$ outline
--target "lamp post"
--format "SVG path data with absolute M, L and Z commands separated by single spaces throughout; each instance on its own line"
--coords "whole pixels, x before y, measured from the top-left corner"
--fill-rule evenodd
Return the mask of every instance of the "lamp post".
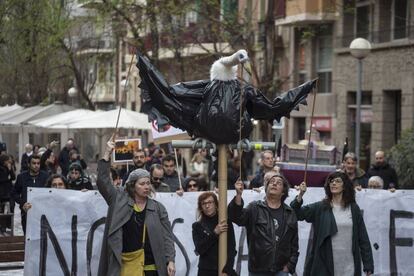
M 362 86 L 362 60 L 369 55 L 371 49 L 371 45 L 369 41 L 363 38 L 356 38 L 351 42 L 350 47 L 350 51 L 352 56 L 358 59 L 358 67 L 357 71 L 358 77 L 358 83 L 356 97 L 356 118 L 355 141 L 355 152 L 357 159 L 357 165 L 359 168 L 360 156 L 360 144 L 361 122 L 361 108 Z
M 77 95 L 78 94 L 78 90 L 74 87 L 72 87 L 68 90 L 67 94 L 68 92 L 68 95 L 71 99 L 71 104 L 73 107 L 74 103 L 74 99 Z
M 129 83 L 127 79 L 123 79 L 122 81 L 121 79 L 120 85 L 122 93 L 121 92 L 120 98 L 118 104 L 124 107 L 125 107 L 126 107 L 127 99 L 127 91 L 128 93 L 130 86 L 129 88 Z M 125 106 L 124 105 L 125 103 Z

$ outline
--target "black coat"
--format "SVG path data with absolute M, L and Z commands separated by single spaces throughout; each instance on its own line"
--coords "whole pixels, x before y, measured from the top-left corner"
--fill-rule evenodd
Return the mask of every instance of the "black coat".
M 385 165 L 379 165 L 373 164 L 370 168 L 367 173 L 369 177 L 374 176 L 378 176 L 382 178 L 384 182 L 384 189 L 394 188 L 398 189 L 398 178 L 395 169 L 391 167 L 388 163 L 383 164 Z M 392 184 L 395 186 L 390 187 L 390 184 Z
M 14 173 L 13 170 L 9 170 L 8 168 L 1 165 L 0 166 L 0 200 L 9 200 L 10 198 L 10 193 L 13 187 L 12 182 L 16 178 Z
M 300 204 L 296 198 L 289 204 L 295 210 L 298 220 L 305 220 L 313 225 L 313 242 L 312 247 L 306 259 L 304 271 L 304 276 L 329 276 L 334 274 L 334 267 L 333 258 L 331 237 L 337 233 L 337 225 L 330 205 L 324 201 L 318 202 L 302 207 L 303 200 Z M 361 275 L 361 258 L 363 263 L 363 270 L 374 272 L 374 267 L 372 251 L 369 238 L 359 206 L 355 203 L 351 203 L 351 208 L 353 228 L 352 233 L 352 249 L 354 260 L 355 276 Z
M 21 157 L 21 163 L 20 172 L 27 171 L 28 169 L 28 163 L 29 155 L 28 157 L 27 153 L 23 153 Z
M 265 173 L 263 169 L 261 169 L 256 173 L 255 177 L 251 180 L 249 189 L 255 188 L 258 188 L 264 185 L 264 177 Z
M 247 208 L 243 208 L 244 202 L 240 206 L 235 203 L 235 198 L 230 202 L 228 212 L 230 220 L 240 226 L 246 226 L 249 255 L 248 267 L 250 272 L 271 272 L 275 273 L 282 270 L 286 264 L 291 274 L 294 274 L 299 255 L 298 246 L 298 226 L 296 216 L 293 210 L 287 205 L 283 203 L 284 215 L 284 226 L 282 238 L 277 243 L 274 238 L 275 228 L 270 211 L 265 201 L 261 200 L 255 201 L 250 203 Z
M 21 173 L 17 176 L 16 182 L 13 188 L 11 193 L 11 197 L 19 204 L 21 209 L 23 206 L 23 204 L 27 202 L 27 188 L 30 187 L 45 187 L 47 180 L 49 176 L 47 172 L 40 170 L 38 175 L 34 176 L 31 176 L 29 171 L 25 171 Z
M 199 263 L 198 265 L 199 271 L 198 275 L 218 275 L 218 236 L 214 233 L 214 229 L 218 223 L 218 217 L 216 214 L 213 218 L 204 217 L 199 221 L 192 224 L 192 234 L 195 247 L 195 252 L 199 257 Z M 228 220 L 228 225 L 227 260 L 226 266 L 224 267 L 223 272 L 225 272 L 229 275 L 234 275 L 233 267 L 234 265 L 234 259 L 236 255 L 236 247 L 234 231 L 232 223 Z
M 69 155 L 70 150 L 65 146 L 66 147 L 63 147 L 59 154 L 58 161 L 60 167 L 62 172 L 62 175 L 67 176 L 71 162 Z M 79 152 L 77 148 L 75 147 L 74 146 L 71 150 L 73 149 Z M 83 163 L 82 166 L 83 168 Z

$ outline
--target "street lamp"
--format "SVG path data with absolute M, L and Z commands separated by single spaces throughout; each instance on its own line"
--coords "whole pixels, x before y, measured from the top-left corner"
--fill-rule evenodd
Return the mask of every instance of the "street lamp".
M 120 85 L 122 93 L 121 94 L 120 99 L 117 99 L 119 103 L 119 105 L 122 105 L 127 102 L 127 93 L 130 87 L 129 85 L 129 81 L 127 79 L 123 79 L 122 81 L 121 79 Z
M 361 106 L 362 84 L 362 60 L 369 55 L 371 49 L 371 45 L 369 41 L 363 38 L 356 38 L 351 42 L 350 47 L 350 51 L 352 56 L 358 59 L 358 84 L 356 98 L 356 113 L 355 148 L 355 152 L 357 159 L 357 165 L 359 168 L 360 156 L 360 143 L 361 121 L 360 123 L 361 117 Z
M 71 104 L 73 107 L 74 103 L 74 99 L 77 95 L 78 94 L 78 90 L 74 87 L 72 87 L 68 90 L 67 94 L 68 92 L 68 95 L 71 99 Z

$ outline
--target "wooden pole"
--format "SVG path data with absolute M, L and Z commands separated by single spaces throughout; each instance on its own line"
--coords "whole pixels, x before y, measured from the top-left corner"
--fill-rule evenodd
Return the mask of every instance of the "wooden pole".
M 307 180 L 307 171 L 309 158 L 310 150 L 310 146 L 312 131 L 312 126 L 313 122 L 314 114 L 316 99 L 317 89 L 315 88 L 314 87 L 313 92 L 314 94 L 312 106 L 311 121 L 309 130 L 309 134 L 307 147 L 306 152 L 305 168 L 304 177 L 304 181 L 306 184 Z
M 218 181 L 219 195 L 218 220 L 219 222 L 223 221 L 227 221 L 227 158 L 226 145 L 218 145 Z M 227 261 L 227 232 L 222 232 L 219 236 L 219 264 L 218 269 L 219 273 L 217 274 L 220 276 L 223 269 Z

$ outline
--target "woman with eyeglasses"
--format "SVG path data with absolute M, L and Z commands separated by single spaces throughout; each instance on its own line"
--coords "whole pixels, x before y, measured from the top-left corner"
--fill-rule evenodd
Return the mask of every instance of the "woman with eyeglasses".
M 313 241 L 312 248 L 305 263 L 304 275 L 318 276 L 331 275 L 339 276 L 346 275 L 361 275 L 361 259 L 362 259 L 364 275 L 371 275 L 374 271 L 374 267 L 372 251 L 370 242 L 361 211 L 355 200 L 355 192 L 352 182 L 345 173 L 340 171 L 332 173 L 328 176 L 324 187 L 326 196 L 323 200 L 306 206 L 302 206 L 303 201 L 302 198 L 306 191 L 306 183 L 301 183 L 298 196 L 291 203 L 291 207 L 295 210 L 298 220 L 305 220 L 313 225 Z
M 227 262 L 220 275 L 237 275 L 233 269 L 234 259 L 237 253 L 235 249 L 236 245 L 233 224 L 229 221 L 218 222 L 218 200 L 216 194 L 212 192 L 203 192 L 198 198 L 198 205 L 197 210 L 199 220 L 192 224 L 192 230 L 193 240 L 195 247 L 195 251 L 198 256 L 199 254 L 198 276 L 203 276 L 218 275 L 218 245 L 219 235 L 224 232 L 228 232 L 227 257 Z

